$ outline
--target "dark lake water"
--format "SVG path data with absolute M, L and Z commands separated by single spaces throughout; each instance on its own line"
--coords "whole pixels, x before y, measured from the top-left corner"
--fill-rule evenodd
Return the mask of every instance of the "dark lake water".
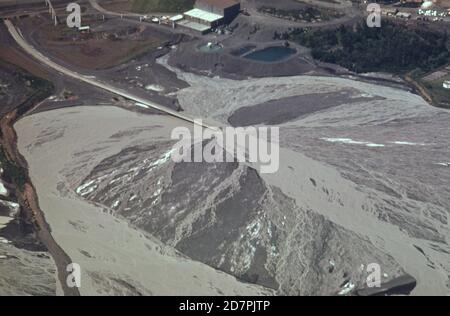
M 270 62 L 274 62 L 283 60 L 296 53 L 296 50 L 288 47 L 280 46 L 272 46 L 274 47 L 270 47 L 260 50 L 254 52 L 244 56 L 244 58 L 253 60 L 257 61 Z
M 230 53 L 234 56 L 241 56 L 251 51 L 257 47 L 253 45 L 247 45 L 240 48 L 234 50 Z

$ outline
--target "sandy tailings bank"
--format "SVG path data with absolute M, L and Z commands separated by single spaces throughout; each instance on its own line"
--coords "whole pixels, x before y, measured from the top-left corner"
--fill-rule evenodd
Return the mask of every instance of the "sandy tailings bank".
M 271 292 L 263 288 L 239 282 L 234 277 L 213 269 L 204 264 L 190 260 L 180 255 L 171 247 L 165 246 L 154 238 L 131 226 L 125 221 L 111 214 L 114 210 L 101 205 L 97 205 L 77 196 L 75 186 L 103 159 L 117 153 L 130 142 L 145 143 L 150 139 L 167 139 L 170 135 L 170 130 L 177 122 L 170 118 L 159 116 L 144 116 L 113 107 L 81 107 L 47 112 L 24 118 L 16 124 L 19 140 L 19 147 L 29 163 L 31 177 L 37 189 L 40 204 L 56 240 L 76 263 L 80 263 L 82 270 L 82 279 L 81 294 L 180 295 L 184 294 L 195 295 L 220 294 L 233 295 L 256 295 Z
M 229 275 L 212 269 L 201 262 L 233 275 L 242 280 L 259 284 L 283 294 L 336 294 L 348 288 L 364 287 L 366 265 L 373 262 L 382 262 L 387 280 L 404 274 L 402 268 L 388 255 L 376 248 L 363 236 L 339 226 L 313 211 L 309 205 L 297 203 L 274 186 L 269 185 L 249 166 L 236 163 L 173 163 L 170 158 L 171 146 L 170 131 L 181 122 L 161 116 L 145 116 L 110 107 L 80 107 L 40 113 L 20 120 L 16 126 L 19 137 L 19 147 L 29 162 L 31 175 L 37 189 L 42 209 L 45 213 L 56 240 L 83 270 L 81 294 L 250 294 L 271 293 L 261 287 L 241 283 Z M 336 173 L 324 167 L 320 172 L 331 177 L 325 181 L 332 187 L 348 186 Z M 175 255 L 174 248 L 199 263 Z M 312 163 L 306 158 L 298 156 L 299 162 Z M 321 165 L 316 163 L 314 168 L 321 169 Z M 146 235 L 147 232 L 159 240 Z M 133 229 L 130 224 L 141 229 Z
M 450 178 L 449 159 L 450 155 L 449 128 L 450 112 L 429 106 L 421 97 L 403 90 L 341 78 L 309 76 L 251 79 L 238 81 L 220 78 L 207 78 L 169 67 L 166 56 L 158 60 L 191 86 L 176 93 L 180 104 L 188 113 L 235 126 L 258 125 L 280 125 L 280 143 L 281 147 L 280 170 L 274 175 L 260 175 L 267 184 L 280 189 L 283 194 L 293 199 L 296 205 L 312 210 L 339 225 L 370 240 L 372 247 L 392 256 L 397 263 L 418 281 L 414 294 L 448 294 L 450 290 L 450 250 L 449 243 Z
M 307 76 L 254 79 L 240 81 L 202 77 L 176 71 L 178 77 L 191 85 L 176 92 L 180 104 L 190 115 L 225 125 L 274 124 L 280 126 L 280 170 L 273 174 L 260 174 L 249 165 L 234 163 L 174 163 L 170 158 L 172 146 L 169 135 L 173 127 L 183 123 L 159 116 L 144 116 L 109 107 L 81 107 L 37 114 L 23 119 L 17 125 L 20 149 L 30 163 L 31 175 L 35 182 L 42 206 L 57 239 L 72 258 L 84 265 L 86 290 L 114 293 L 173 293 L 174 289 L 189 294 L 216 289 L 215 294 L 233 291 L 260 291 L 262 287 L 251 287 L 238 282 L 230 276 L 274 290 L 276 294 L 307 295 L 344 294 L 366 286 L 367 267 L 374 262 L 381 267 L 383 282 L 389 282 L 409 273 L 418 281 L 413 294 L 447 294 L 449 290 L 450 261 L 448 214 L 450 203 L 448 157 L 449 113 L 428 106 L 420 97 L 404 91 L 345 79 Z M 218 273 L 201 264 L 173 256 L 173 249 L 196 261 L 204 263 L 229 274 Z M 186 266 L 189 274 L 176 274 Z

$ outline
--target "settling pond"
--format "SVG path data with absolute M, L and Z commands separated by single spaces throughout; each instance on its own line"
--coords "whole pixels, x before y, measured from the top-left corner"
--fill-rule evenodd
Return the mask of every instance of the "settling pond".
M 243 56 L 244 58 L 256 61 L 269 62 L 275 62 L 283 60 L 293 55 L 297 52 L 295 49 L 283 46 L 274 46 L 256 51 Z

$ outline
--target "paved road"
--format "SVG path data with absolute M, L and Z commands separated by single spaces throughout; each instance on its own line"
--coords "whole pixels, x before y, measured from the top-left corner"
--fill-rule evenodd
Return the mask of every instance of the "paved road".
M 144 16 L 143 14 L 129 13 L 124 14 L 120 13 L 114 12 L 107 10 L 100 6 L 96 0 L 89 0 L 90 5 L 96 10 L 102 13 L 103 14 L 111 16 L 115 16 L 130 17 L 139 18 Z
M 103 14 L 111 16 L 121 16 L 125 18 L 138 18 L 146 16 L 171 16 L 175 14 L 174 12 L 146 12 L 145 14 L 129 12 L 125 12 L 123 13 L 110 11 L 102 7 L 98 2 L 98 0 L 88 0 L 91 6 L 96 10 L 102 13 Z
M 41 62 L 64 75 L 74 78 L 96 87 L 107 91 L 133 101 L 146 105 L 146 106 L 180 119 L 195 124 L 199 124 L 193 118 L 148 100 L 137 96 L 92 77 L 68 69 L 54 62 L 43 55 L 26 41 L 19 30 L 14 26 L 12 22 L 8 20 L 3 20 L 9 32 L 18 45 L 29 54 Z M 218 132 L 219 128 L 208 124 L 202 123 L 201 126 Z

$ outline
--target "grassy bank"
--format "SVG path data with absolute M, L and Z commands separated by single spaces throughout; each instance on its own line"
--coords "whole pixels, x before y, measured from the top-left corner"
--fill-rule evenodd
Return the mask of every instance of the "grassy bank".
M 40 78 L 31 75 L 20 69 L 15 69 L 23 85 L 27 86 L 27 94 L 22 102 L 15 108 L 16 114 L 14 114 L 14 111 L 7 114 L 5 118 L 1 118 L 0 149 L 0 165 L 3 169 L 3 177 L 9 182 L 13 183 L 21 193 L 24 189 L 25 184 L 28 180 L 28 174 L 26 168 L 21 165 L 19 161 L 14 161 L 14 157 L 18 157 L 18 153 L 6 153 L 7 148 L 15 148 L 15 144 L 9 144 L 13 141 L 15 141 L 15 133 L 12 126 L 17 118 L 21 116 L 40 102 L 49 96 L 54 91 L 54 87 L 52 83 Z M 4 63 L 0 61 L 0 67 Z
M 4 151 L 0 145 L 0 167 L 4 169 L 3 176 L 7 181 L 12 183 L 16 186 L 18 190 L 22 192 L 24 188 L 24 186 L 27 181 L 27 173 L 25 169 L 17 165 L 9 160 Z
M 412 83 L 424 98 L 436 106 L 450 108 L 450 95 L 449 90 L 443 88 L 443 82 L 450 79 L 449 75 L 433 81 L 427 81 L 423 79 L 426 75 L 441 69 L 446 65 L 450 64 L 450 37 L 448 32 L 413 28 L 397 23 L 385 21 L 381 28 L 369 28 L 364 21 L 354 26 L 342 26 L 337 29 L 321 30 L 313 30 L 306 28 L 296 29 L 289 33 L 278 35 L 278 37 L 296 42 L 311 49 L 311 54 L 313 58 L 320 61 L 339 65 L 357 73 L 376 72 L 385 72 L 403 76 L 408 82 Z
M 25 101 L 20 104 L 17 108 L 17 113 L 19 117 L 25 113 L 29 110 L 35 105 L 49 96 L 54 91 L 54 87 L 52 83 L 46 80 L 36 77 L 29 75 L 23 75 L 24 80 L 30 82 L 31 94 L 27 97 Z
M 423 76 L 416 76 L 418 75 L 413 76 L 414 80 L 424 88 L 430 96 L 434 104 L 441 107 L 450 108 L 450 90 L 444 88 L 443 85 L 444 81 L 450 81 L 450 73 L 448 75 L 432 81 L 427 81 L 423 79 Z
M 450 62 L 449 37 L 447 33 L 418 29 L 413 29 L 401 24 L 386 21 L 381 28 L 369 28 L 364 21 L 355 26 L 342 26 L 338 29 L 323 30 L 297 29 L 287 35 L 289 39 L 310 48 L 313 58 L 325 62 L 337 64 L 355 72 L 386 72 L 402 74 L 418 69 L 423 72 L 428 72 Z

